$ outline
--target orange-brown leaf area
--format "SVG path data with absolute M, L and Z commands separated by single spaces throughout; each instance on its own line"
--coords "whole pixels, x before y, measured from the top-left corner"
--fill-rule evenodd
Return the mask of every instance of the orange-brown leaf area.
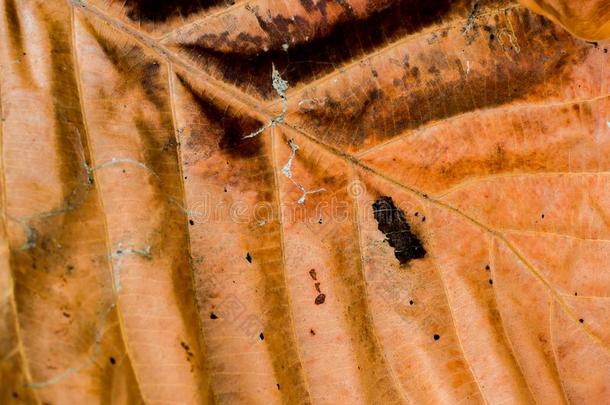
M 510 0 L 0 0 L 1 197 L 0 258 L 0 404 L 70 404 L 610 404 L 610 81 L 607 1 L 532 0 L 522 3 Z

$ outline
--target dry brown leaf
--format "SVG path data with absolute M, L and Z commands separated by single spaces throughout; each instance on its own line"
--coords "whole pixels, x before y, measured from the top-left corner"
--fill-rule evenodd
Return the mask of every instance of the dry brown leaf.
M 510 0 L 395 0 L 285 1 L 3 0 L 0 13 L 2 225 L 0 232 L 0 404 L 193 404 L 197 403 L 434 404 L 480 403 L 599 404 L 610 402 L 610 82 L 608 42 L 590 43 L 576 38 L 556 24 Z M 580 18 L 552 17 L 583 37 L 606 35 L 608 3 L 591 1 L 579 11 L 595 25 L 588 30 Z

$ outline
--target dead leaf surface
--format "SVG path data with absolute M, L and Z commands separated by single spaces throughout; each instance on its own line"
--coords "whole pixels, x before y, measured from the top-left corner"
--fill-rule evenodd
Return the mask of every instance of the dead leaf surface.
M 0 254 L 0 403 L 57 404 L 126 403 L 169 404 L 221 403 L 274 404 L 606 403 L 610 401 L 610 84 L 608 42 L 591 43 L 576 38 L 555 23 L 510 0 L 226 1 L 3 0 L 0 11 L 2 220 Z M 603 2 L 593 2 L 582 13 L 596 16 L 599 28 L 609 26 Z M 582 26 L 551 16 L 578 34 Z

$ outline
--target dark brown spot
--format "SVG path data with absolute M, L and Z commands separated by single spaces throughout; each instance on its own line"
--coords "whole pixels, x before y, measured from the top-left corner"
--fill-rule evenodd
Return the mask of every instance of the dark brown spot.
M 415 234 L 411 232 L 411 228 L 405 218 L 403 211 L 396 207 L 391 197 L 385 196 L 381 196 L 372 204 L 374 217 L 378 223 L 378 228 L 387 238 L 389 245 L 393 247 L 395 256 L 401 264 L 405 264 L 414 259 L 418 259 L 422 258 L 426 255 L 426 251 L 421 242 Z
M 320 305 L 324 303 L 326 298 L 325 294 L 321 293 L 315 298 L 315 303 L 316 305 Z

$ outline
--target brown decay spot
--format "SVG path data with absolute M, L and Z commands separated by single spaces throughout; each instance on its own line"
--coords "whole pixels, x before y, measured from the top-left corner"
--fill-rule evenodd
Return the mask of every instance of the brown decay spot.
M 247 158 L 256 156 L 261 154 L 262 142 L 260 137 L 255 137 L 244 139 L 245 136 L 254 132 L 263 126 L 263 123 L 240 112 L 235 111 L 233 108 L 220 106 L 216 104 L 210 99 L 194 89 L 188 81 L 180 75 L 177 76 L 180 82 L 190 94 L 195 102 L 201 114 L 206 118 L 209 123 L 206 133 L 193 133 L 187 146 L 197 149 L 196 142 L 212 142 L 217 144 L 223 152 L 232 158 Z
M 301 109 L 300 114 L 305 121 L 307 129 L 322 139 L 337 144 L 359 146 L 367 139 L 384 140 L 410 129 L 478 109 L 497 106 L 527 97 L 537 97 L 542 90 L 547 93 L 554 82 L 563 80 L 569 75 L 571 66 L 576 66 L 584 60 L 590 50 L 539 16 L 533 15 L 526 11 L 518 11 L 506 18 L 522 23 L 519 39 L 534 34 L 539 41 L 531 42 L 518 53 L 513 50 L 506 51 L 496 43 L 490 46 L 492 64 L 483 71 L 473 70 L 467 75 L 461 58 L 446 63 L 447 55 L 439 50 L 434 50 L 418 55 L 419 64 L 434 72 L 424 78 L 417 66 L 404 67 L 404 72 L 399 87 L 381 92 L 374 81 L 365 83 L 356 91 L 364 96 L 359 99 L 352 97 L 356 89 L 349 85 L 336 94 L 322 89 L 312 94 L 303 93 L 302 100 L 313 98 L 321 101 L 312 108 Z M 341 131 L 337 131 L 337 121 L 342 123 Z M 387 105 L 390 98 L 393 108 L 389 109 Z M 513 60 L 507 58 L 505 52 L 509 52 Z M 454 79 L 456 71 L 461 75 Z
M 414 259 L 418 259 L 422 258 L 426 255 L 426 251 L 418 237 L 412 232 L 410 226 L 406 220 L 402 210 L 396 207 L 391 197 L 387 196 L 381 196 L 372 205 L 374 217 L 378 223 L 378 228 L 386 237 L 390 246 L 394 248 L 395 256 L 401 264 L 405 264 Z
M 320 305 L 324 303 L 326 298 L 325 294 L 321 293 L 315 298 L 315 303 L 316 305 Z
M 190 362 L 190 358 L 194 356 L 194 355 L 191 351 L 189 345 L 185 342 L 183 341 L 180 343 L 182 347 L 185 351 L 187 355 L 187 358 Z
M 269 79 L 272 62 L 281 73 L 282 77 L 293 85 L 310 81 L 326 74 L 346 63 L 435 22 L 453 10 L 465 15 L 470 0 L 451 1 L 447 0 L 372 0 L 367 3 L 368 15 L 364 18 L 355 15 L 347 2 L 338 2 L 343 8 L 336 24 L 332 25 L 327 22 L 326 6 L 333 0 L 301 0 L 301 4 L 312 13 L 319 13 L 322 19 L 318 26 L 301 17 L 288 18 L 281 15 L 269 15 L 261 16 L 255 6 L 249 9 L 255 16 L 261 29 L 266 33 L 262 36 L 241 33 L 232 40 L 228 32 L 203 34 L 192 43 L 181 46 L 188 54 L 207 70 L 218 73 L 223 80 L 233 83 L 240 87 L 251 89 L 267 99 L 277 96 Z M 284 43 L 291 44 L 287 51 L 282 48 Z M 377 29 L 371 30 L 371 25 Z M 269 50 L 263 51 L 266 46 Z
M 321 293 L 320 286 L 320 282 L 316 282 L 314 285 L 318 293 Z
M 317 280 L 316 270 L 312 268 L 312 269 L 309 270 L 309 274 L 313 280 Z
M 316 334 L 314 330 L 312 329 L 310 329 L 310 335 L 315 336 Z

